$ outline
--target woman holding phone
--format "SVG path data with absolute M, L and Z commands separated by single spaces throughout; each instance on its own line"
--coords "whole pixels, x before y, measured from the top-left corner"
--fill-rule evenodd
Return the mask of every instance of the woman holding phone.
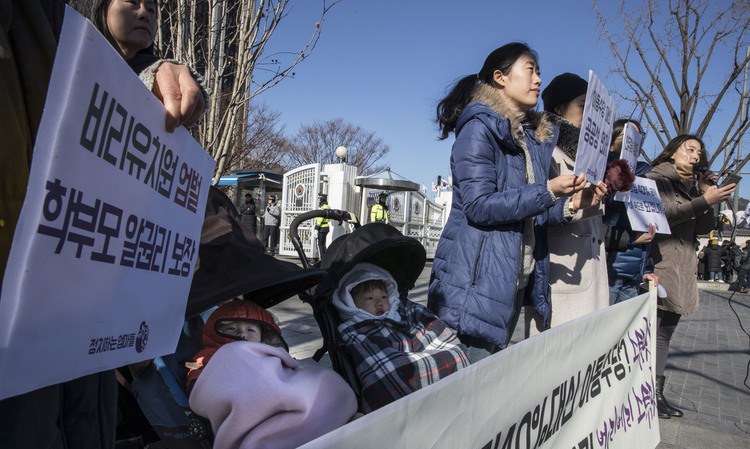
M 711 206 L 726 200 L 735 189 L 736 183 L 720 187 L 715 184 L 716 176 L 707 171 L 696 172 L 696 166 L 708 167 L 704 142 L 695 135 L 678 135 L 668 143 L 664 150 L 653 162 L 654 169 L 645 175 L 656 182 L 672 234 L 656 234 L 652 244 L 652 257 L 654 264 L 654 272 L 659 278 L 667 293 L 667 298 L 658 298 L 656 357 L 656 394 L 659 418 L 682 417 L 682 411 L 670 405 L 663 394 L 666 379 L 664 373 L 671 338 L 682 315 L 695 312 L 698 307 L 697 270 L 697 258 L 694 246 L 696 235 L 708 233 L 712 229 L 714 222 Z

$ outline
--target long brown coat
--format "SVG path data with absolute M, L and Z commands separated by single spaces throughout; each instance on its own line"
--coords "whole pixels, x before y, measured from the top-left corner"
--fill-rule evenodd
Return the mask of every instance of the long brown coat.
M 16 225 L 25 196 L 31 161 L 33 143 L 41 117 L 57 44 L 55 35 L 62 23 L 63 0 L 20 1 L 0 0 L 0 279 L 1 283 Z
M 714 220 L 710 207 L 693 182 L 686 182 L 681 179 L 672 163 L 666 162 L 656 166 L 646 177 L 655 180 L 657 185 L 671 231 L 671 235 L 657 234 L 653 242 L 651 254 L 655 265 L 654 272 L 660 279 L 660 283 L 667 291 L 667 298 L 659 299 L 658 308 L 680 314 L 689 314 L 695 312 L 698 306 L 697 271 L 697 259 L 695 245 L 696 235 L 707 233 L 711 230 Z

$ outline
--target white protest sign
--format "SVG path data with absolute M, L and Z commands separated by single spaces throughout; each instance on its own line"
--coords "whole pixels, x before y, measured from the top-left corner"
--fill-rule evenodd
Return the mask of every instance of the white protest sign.
M 0 399 L 85 375 L 173 352 L 184 320 L 184 312 L 195 265 L 209 184 L 215 163 L 183 127 L 167 134 L 164 108 L 99 32 L 73 9 L 67 8 L 43 115 L 35 146 L 27 193 L 14 238 L 0 296 Z
M 627 122 L 623 130 L 623 135 L 622 146 L 620 154 L 620 158 L 628 163 L 632 173 L 636 172 L 637 159 L 640 151 L 642 136 L 637 127 L 632 124 L 633 123 Z
M 574 170 L 575 174 L 584 173 L 588 181 L 595 184 L 603 180 L 606 166 L 615 112 L 614 100 L 606 88 L 592 71 L 589 72 L 588 86 L 587 90 Z
M 540 334 L 480 361 L 452 375 L 327 434 L 305 445 L 301 449 L 347 448 L 372 449 L 390 448 L 481 449 L 508 448 L 655 448 L 660 440 L 655 394 L 653 366 L 655 355 L 656 299 L 654 291 L 604 309 Z
M 671 232 L 659 194 L 655 181 L 653 180 L 637 176 L 629 192 L 618 192 L 621 196 L 615 198 L 625 202 L 627 213 L 631 228 L 635 231 L 647 232 L 649 223 L 655 225 L 657 234 L 671 234 Z

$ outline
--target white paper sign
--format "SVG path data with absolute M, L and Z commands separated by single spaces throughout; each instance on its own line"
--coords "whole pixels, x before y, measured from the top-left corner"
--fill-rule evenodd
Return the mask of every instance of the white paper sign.
M 655 356 L 656 298 L 654 293 L 639 296 L 565 324 L 508 348 L 452 375 L 304 445 L 300 449 L 349 448 L 367 449 L 400 448 L 468 449 L 517 448 L 655 448 L 660 440 L 655 396 L 653 367 Z
M 603 180 L 606 166 L 615 112 L 614 100 L 606 88 L 592 71 L 589 72 L 588 86 L 587 90 L 574 170 L 575 174 L 584 173 L 588 181 L 595 184 Z
M 633 123 L 627 122 L 623 130 L 623 135 L 622 146 L 620 154 L 620 158 L 628 163 L 632 173 L 636 172 L 637 159 L 640 151 L 642 136 L 637 127 L 632 124 Z
M 655 181 L 641 177 L 636 177 L 630 191 L 626 192 L 619 192 L 615 199 L 624 201 L 631 227 L 634 231 L 647 232 L 649 223 L 655 225 L 657 234 L 672 234 L 669 226 Z
M 165 110 L 99 32 L 73 9 L 67 8 L 40 128 L 36 141 L 27 193 L 14 238 L 0 296 L 0 399 L 88 374 L 174 352 L 183 321 L 187 297 L 196 261 L 201 227 L 214 162 L 183 127 L 171 134 L 165 131 Z

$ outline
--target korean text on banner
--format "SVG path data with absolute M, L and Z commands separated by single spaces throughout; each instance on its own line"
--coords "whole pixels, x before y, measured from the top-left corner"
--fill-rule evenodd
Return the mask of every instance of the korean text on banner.
M 627 162 L 632 173 L 636 172 L 637 159 L 640 151 L 642 137 L 636 126 L 629 122 L 627 122 L 623 130 L 623 136 L 621 152 L 620 151 L 621 158 Z
M 305 445 L 301 449 L 347 448 L 378 449 L 390 447 L 491 449 L 498 448 L 655 448 L 660 440 L 655 397 L 653 367 L 655 352 L 656 301 L 654 291 L 578 319 L 512 346 L 442 380 L 356 420 Z
M 613 98 L 592 70 L 589 72 L 588 86 L 587 90 L 574 170 L 576 174 L 584 173 L 588 181 L 595 184 L 603 180 L 606 167 L 614 117 L 616 112 Z
M 653 224 L 656 228 L 656 232 L 660 234 L 671 234 L 671 232 L 655 181 L 650 179 L 640 177 L 636 177 L 630 191 L 626 192 L 619 192 L 615 199 L 621 198 L 624 201 L 631 227 L 634 231 L 647 232 L 649 224 Z
M 210 179 L 215 163 L 183 127 L 172 133 L 165 132 L 165 109 L 97 30 L 73 9 L 67 8 L 43 115 L 35 145 L 27 193 L 11 249 L 0 298 L 0 399 L 77 377 L 173 352 L 183 323 L 185 307 L 194 269 Z

